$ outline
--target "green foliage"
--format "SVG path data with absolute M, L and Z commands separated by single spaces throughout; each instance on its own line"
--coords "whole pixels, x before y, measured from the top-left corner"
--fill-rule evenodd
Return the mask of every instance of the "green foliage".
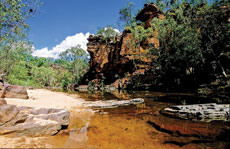
M 67 70 L 66 69 L 54 64 L 49 61 L 49 59 L 43 58 L 35 58 L 30 55 L 24 55 L 23 59 L 21 58 L 18 63 L 14 65 L 14 66 L 6 77 L 5 80 L 12 84 L 22 85 L 23 86 L 44 87 L 63 87 L 67 81 L 68 85 L 69 84 L 73 78 L 72 73 L 71 73 Z
M 15 42 L 17 43 L 13 43 L 2 46 L 0 50 L 0 57 L 1 61 L 0 66 L 0 74 L 3 74 L 8 75 L 12 68 L 18 63 L 20 59 L 24 59 L 24 55 L 30 54 L 32 50 L 31 49 L 31 45 L 25 42 Z
M 67 50 L 61 54 L 61 59 L 57 59 L 55 60 L 47 58 L 40 58 L 31 56 L 32 48 L 28 43 L 24 42 L 18 43 L 13 43 L 9 45 L 2 46 L 0 53 L 1 60 L 0 67 L 0 73 L 5 75 L 3 79 L 11 84 L 26 86 L 42 87 L 67 88 L 77 83 L 83 75 L 88 69 L 88 65 L 86 60 L 88 56 L 85 51 L 78 46 Z
M 67 69 L 72 73 L 73 77 L 72 84 L 73 82 L 77 83 L 87 71 L 89 66 L 88 65 L 86 61 L 88 55 L 80 46 L 80 45 L 75 46 L 77 47 L 73 47 L 69 49 L 68 49 L 60 54 L 60 58 L 65 61 L 58 60 L 60 61 L 58 62 L 62 64 L 61 65 Z M 68 82 L 67 80 L 66 82 Z
M 161 81 L 170 87 L 174 87 L 186 83 L 198 84 L 211 79 L 212 74 L 216 76 L 221 75 L 227 78 L 227 71 L 229 74 L 229 66 L 225 65 L 224 61 L 226 62 L 230 60 L 226 53 L 230 50 L 229 36 L 230 30 L 230 25 L 227 17 L 224 11 L 228 11 L 229 13 L 229 3 L 224 4 L 220 1 L 210 4 L 206 1 L 189 1 L 185 0 L 183 1 L 166 1 L 166 7 L 170 8 L 170 11 L 167 11 L 165 18 L 162 20 L 155 18 L 152 23 L 153 25 L 153 29 L 157 31 L 160 43 L 158 59 L 158 64 L 161 71 Z M 223 6 L 228 8 L 225 10 L 221 8 Z
M 137 23 L 135 22 L 131 25 L 130 30 L 132 34 L 133 39 L 132 42 L 134 53 L 136 50 L 137 49 L 139 53 L 139 57 L 141 60 L 141 50 L 140 52 L 141 45 L 140 47 L 141 42 L 151 35 L 153 34 L 153 30 L 151 28 L 145 29 L 143 25 L 137 25 Z
M 88 84 L 88 91 L 91 92 L 95 92 L 97 90 L 97 86 L 96 82 L 92 81 L 91 80 Z
M 116 35 L 117 37 L 119 34 L 119 32 L 115 31 L 115 29 L 111 26 L 107 26 L 105 27 L 104 27 L 98 30 L 96 34 L 97 35 L 101 36 L 103 41 L 109 42 L 107 41 L 111 39 L 115 42 Z
M 25 23 L 27 19 L 35 13 L 37 9 L 40 4 L 41 3 L 37 0 L 29 1 L 31 0 L 1 0 L 0 3 L 0 46 L 1 44 L 3 45 L 7 43 L 5 42 L 11 42 L 16 40 L 14 39 L 23 38 L 25 37 L 25 29 L 29 28 L 27 27 L 29 26 Z
M 134 3 L 129 2 L 126 7 L 125 7 L 121 9 L 120 10 L 119 15 L 120 13 L 120 18 L 119 16 L 120 21 L 124 22 L 124 26 L 131 26 L 134 21 L 135 23 L 135 17 L 133 15 Z
M 148 4 L 153 3 L 162 11 L 166 10 L 165 9 L 168 5 L 169 1 L 167 0 L 145 0 L 145 3 Z M 173 0 L 170 1 L 173 2 Z

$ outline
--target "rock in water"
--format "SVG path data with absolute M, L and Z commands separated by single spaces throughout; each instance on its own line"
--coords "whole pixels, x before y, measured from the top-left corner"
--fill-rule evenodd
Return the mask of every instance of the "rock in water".
M 216 121 L 230 121 L 230 104 L 221 104 L 212 103 L 208 104 L 204 104 L 186 105 L 170 106 L 170 107 L 162 109 L 161 112 L 163 114 L 170 117 L 174 117 L 184 119 L 198 121 L 203 121 L 207 122 Z
M 144 99 L 140 98 L 135 98 L 137 99 L 125 100 L 114 100 L 102 101 L 86 102 L 85 105 L 86 107 L 99 108 L 115 108 L 120 106 L 124 106 L 134 104 L 140 104 L 144 102 Z
M 67 111 L 63 109 L 44 109 L 46 108 L 37 109 L 26 107 L 17 107 L 14 105 L 1 104 L 3 105 L 0 105 L 0 135 L 11 134 L 15 134 L 18 136 L 34 136 L 49 135 L 53 135 L 55 134 L 64 127 L 68 126 L 70 113 Z

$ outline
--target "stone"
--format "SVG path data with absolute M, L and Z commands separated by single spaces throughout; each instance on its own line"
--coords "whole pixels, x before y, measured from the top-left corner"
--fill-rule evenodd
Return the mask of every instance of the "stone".
M 4 105 L 0 105 L 0 127 L 10 121 L 15 119 L 17 115 L 19 112 L 16 106 L 15 105 L 11 105 L 3 104 Z
M 87 102 L 84 104 L 86 107 L 99 108 L 115 108 L 121 106 L 125 106 L 133 104 L 140 104 L 144 102 L 144 99 L 140 98 L 135 98 L 137 99 L 125 100 L 116 100 L 100 101 Z
M 14 105 L 4 105 L 0 106 L 0 135 L 10 134 L 14 134 L 18 136 L 35 136 L 50 135 L 54 135 L 59 132 L 62 128 L 67 128 L 67 127 L 69 123 L 69 118 L 70 114 L 67 110 L 61 109 L 48 109 L 44 108 L 36 109 L 28 107 L 17 107 Z
M 4 97 L 7 98 L 15 98 L 28 99 L 29 97 L 27 91 L 27 87 L 20 86 L 14 85 L 8 85 L 6 86 L 5 84 L 4 88 L 5 86 L 5 93 Z
M 15 98 L 28 99 L 29 97 L 27 92 L 27 88 L 28 89 L 31 87 L 27 87 L 15 85 L 7 84 L 9 83 L 5 82 L 0 78 L 0 98 Z
M 0 107 L 2 105 L 6 105 L 7 103 L 5 99 L 1 98 L 0 99 Z
M 4 83 L 0 78 L 0 98 L 4 98 L 4 91 L 5 91 L 4 87 Z
M 140 10 L 136 17 L 136 20 L 141 20 L 139 21 L 145 22 L 145 28 L 151 27 L 150 23 L 154 17 L 159 17 L 157 18 L 163 17 L 163 13 L 164 14 L 155 4 L 151 3 L 152 4 L 145 4 L 143 9 Z
M 182 105 L 172 106 L 165 108 L 161 110 L 161 113 L 167 116 L 179 118 L 188 120 L 199 121 L 211 122 L 212 121 L 230 121 L 230 104 L 221 104 L 211 103 L 209 104 L 202 104 L 186 105 Z

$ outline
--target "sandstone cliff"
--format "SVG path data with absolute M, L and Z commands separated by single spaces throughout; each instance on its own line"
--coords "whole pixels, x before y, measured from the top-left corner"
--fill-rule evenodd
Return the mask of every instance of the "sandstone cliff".
M 150 46 L 154 44 L 157 48 L 159 45 L 159 41 L 157 40 L 156 33 L 150 35 L 142 41 L 138 50 L 134 48 L 133 43 L 133 35 L 129 29 L 125 29 L 122 34 L 123 35 L 118 36 L 114 39 L 108 39 L 107 41 L 103 41 L 101 36 L 95 36 L 91 35 L 88 39 L 88 51 L 90 55 L 90 69 L 88 73 L 84 76 L 82 84 L 86 84 L 90 81 L 93 81 L 99 85 L 102 80 L 107 85 L 111 85 L 118 88 L 127 88 L 129 84 L 132 84 L 133 80 L 140 79 L 138 78 L 149 80 L 153 76 L 148 76 L 147 72 L 151 67 L 151 61 L 154 57 L 149 54 Z M 150 25 L 151 20 L 155 17 L 162 17 L 163 12 L 162 12 L 153 4 L 145 4 L 145 6 L 140 12 L 135 19 L 142 21 L 142 26 L 143 24 L 146 30 Z M 143 75 L 146 77 L 142 78 L 139 76 Z

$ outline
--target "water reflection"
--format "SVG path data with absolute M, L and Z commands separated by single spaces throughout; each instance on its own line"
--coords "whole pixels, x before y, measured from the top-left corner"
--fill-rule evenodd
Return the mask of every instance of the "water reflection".
M 181 147 L 192 148 L 220 148 L 229 146 L 229 138 L 224 132 L 230 128 L 230 124 L 222 122 L 205 123 L 201 122 L 194 122 L 170 118 L 162 116 L 159 112 L 161 109 L 171 105 L 188 104 L 223 102 L 222 100 L 210 99 L 198 96 L 193 94 L 146 92 L 120 92 L 116 91 L 114 92 L 107 92 L 102 95 L 98 93 L 91 95 L 84 93 L 80 93 L 81 97 L 89 101 L 102 100 L 112 100 L 110 99 L 124 100 L 141 97 L 145 99 L 145 103 L 137 105 L 133 105 L 115 108 L 113 109 L 101 109 L 96 115 L 92 116 L 88 131 L 88 144 L 100 148 L 158 148 L 168 148 L 166 147 L 175 148 Z M 131 142 L 128 145 L 127 142 Z

